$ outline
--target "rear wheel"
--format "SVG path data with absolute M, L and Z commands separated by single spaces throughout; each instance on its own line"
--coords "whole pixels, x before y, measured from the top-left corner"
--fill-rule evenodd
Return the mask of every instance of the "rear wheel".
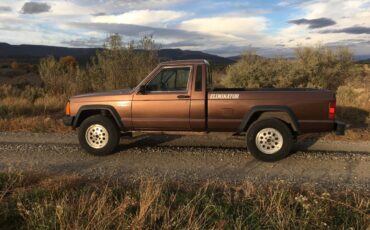
M 116 124 L 112 120 L 107 117 L 100 115 L 95 115 L 90 117 L 89 117 L 83 121 L 79 129 L 78 134 L 79 142 L 82 148 L 87 152 L 94 155 L 101 156 L 109 154 L 113 152 L 119 144 L 120 134 L 119 130 Z
M 267 162 L 276 161 L 282 159 L 287 156 L 290 152 L 291 148 L 293 144 L 293 140 L 292 133 L 289 127 L 283 122 L 277 119 L 265 119 L 258 121 L 254 122 L 249 128 L 246 135 L 247 147 L 253 156 L 258 159 L 264 161 L 269 161 Z

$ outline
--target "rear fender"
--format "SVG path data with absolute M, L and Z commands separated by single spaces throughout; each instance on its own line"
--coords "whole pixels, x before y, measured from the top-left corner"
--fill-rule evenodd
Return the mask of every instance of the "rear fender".
M 291 125 L 291 127 L 293 131 L 299 134 L 300 133 L 300 129 L 297 117 L 295 115 L 291 109 L 289 107 L 285 106 L 255 106 L 245 114 L 241 123 L 235 135 L 237 135 L 241 133 L 246 131 L 253 122 L 259 119 L 264 118 L 276 118 L 281 120 Z

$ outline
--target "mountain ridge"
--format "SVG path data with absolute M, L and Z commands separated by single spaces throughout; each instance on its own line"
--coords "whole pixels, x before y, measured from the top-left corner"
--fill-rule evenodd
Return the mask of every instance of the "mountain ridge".
M 97 50 L 102 48 L 74 48 L 58 46 L 36 45 L 20 44 L 22 45 L 12 45 L 4 42 L 0 42 L 0 58 L 40 58 L 48 56 L 62 57 L 63 56 L 73 56 L 79 60 L 88 60 L 92 56 L 94 56 Z M 209 60 L 215 64 L 221 64 L 226 65 L 234 63 L 235 61 L 231 59 L 211 54 L 206 53 L 201 51 L 197 51 L 177 49 L 160 49 L 158 53 L 161 60 L 169 60 L 192 59 L 205 59 Z

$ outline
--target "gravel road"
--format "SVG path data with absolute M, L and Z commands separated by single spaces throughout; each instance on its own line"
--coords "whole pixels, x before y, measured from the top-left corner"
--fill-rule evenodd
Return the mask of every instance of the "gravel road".
M 225 134 L 185 136 L 145 135 L 139 135 L 133 138 L 123 137 L 117 153 L 104 157 L 95 157 L 82 152 L 77 143 L 77 139 L 74 134 L 8 133 L 2 132 L 0 136 L 0 171 L 38 171 L 53 174 L 76 174 L 92 178 L 103 177 L 117 177 L 127 179 L 134 179 L 140 177 L 158 177 L 170 180 L 197 182 L 210 180 L 233 183 L 237 183 L 247 180 L 266 182 L 272 180 L 282 180 L 293 183 L 313 183 L 325 186 L 336 187 L 346 187 L 370 189 L 370 141 L 353 143 L 343 142 L 298 143 L 295 148 L 296 152 L 287 158 L 278 162 L 270 163 L 261 162 L 254 159 L 245 149 L 243 138 L 237 137 L 231 137 Z

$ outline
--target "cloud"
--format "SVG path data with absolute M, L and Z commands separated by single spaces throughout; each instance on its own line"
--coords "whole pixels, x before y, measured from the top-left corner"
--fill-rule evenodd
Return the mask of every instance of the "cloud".
M 216 48 L 210 49 L 205 50 L 204 52 L 215 54 L 227 57 L 237 56 L 246 51 L 250 51 L 251 50 L 255 51 L 258 55 L 269 57 L 278 56 L 282 56 L 291 57 L 293 54 L 292 49 L 288 48 L 287 48 L 282 44 L 278 44 L 277 46 L 271 47 L 264 47 L 249 45 L 246 46 L 232 45 L 221 46 Z
M 5 6 L 0 6 L 0 13 L 4 12 L 8 12 L 12 11 L 11 7 Z
M 65 40 L 60 43 L 71 47 L 76 47 L 81 48 L 79 47 L 91 48 L 102 47 L 105 41 L 105 39 L 90 37 L 91 38 L 83 39 Z
M 313 29 L 326 27 L 331 26 L 336 24 L 337 23 L 333 20 L 328 18 L 307 19 L 303 18 L 302 19 L 292 20 L 288 21 L 289 23 L 299 25 L 308 25 L 308 28 Z
M 93 18 L 92 21 L 96 23 L 101 23 L 132 24 L 139 25 L 152 26 L 161 27 L 172 21 L 179 19 L 187 15 L 187 13 L 179 11 L 159 10 L 136 10 L 132 11 L 117 15 L 100 15 Z
M 93 13 L 92 16 L 103 16 L 107 15 L 107 14 L 103 12 L 98 12 L 100 13 Z
M 210 34 L 217 36 L 221 36 L 233 38 L 243 39 L 244 36 L 257 34 L 261 32 L 266 29 L 267 25 L 267 20 L 263 17 L 211 17 L 209 18 L 197 18 L 189 20 L 183 21 L 179 26 L 179 28 L 184 30 L 191 31 L 195 31 Z
M 112 14 L 117 14 L 133 10 L 152 9 L 166 9 L 170 7 L 179 3 L 188 1 L 190 0 L 68 0 L 76 4 L 84 7 L 88 7 L 97 11 L 93 13 L 105 12 L 107 15 Z
M 146 26 L 127 24 L 102 23 L 101 23 L 71 23 L 70 25 L 73 27 L 78 28 L 89 31 L 94 31 L 106 33 L 117 33 L 125 36 L 137 38 L 149 34 L 154 36 L 154 38 L 160 38 L 168 40 L 181 40 L 186 39 L 205 40 L 210 38 L 211 36 L 203 34 L 196 32 L 186 31 L 177 29 L 173 29 L 159 28 Z
M 204 45 L 203 43 L 197 41 L 191 40 L 183 40 L 185 41 L 181 41 L 169 43 L 161 44 L 163 48 L 181 48 L 196 47 L 200 47 Z
M 353 27 L 348 27 L 340 29 L 327 30 L 321 31 L 319 32 L 322 33 L 339 33 L 356 34 L 370 34 L 370 27 L 356 26 L 351 26 Z
M 51 8 L 51 6 L 46 3 L 38 2 L 26 2 L 23 6 L 21 12 L 21 13 L 26 14 L 38 14 L 40 13 L 49 12 Z
M 256 50 L 257 48 L 258 47 L 248 46 L 244 46 L 230 45 L 226 45 L 224 46 L 220 46 L 213 48 L 204 50 L 204 52 L 223 56 L 228 57 L 239 55 L 243 52 L 247 50 Z

